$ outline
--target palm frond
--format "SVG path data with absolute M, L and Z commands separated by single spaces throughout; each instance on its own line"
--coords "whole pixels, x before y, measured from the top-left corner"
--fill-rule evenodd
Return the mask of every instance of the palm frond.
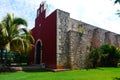
M 21 18 L 14 18 L 13 24 L 22 25 L 23 25 L 27 27 L 27 23 L 26 20 L 25 20 Z
M 4 17 L 0 24 L 0 48 L 3 48 L 6 44 L 10 43 L 10 46 L 6 46 L 10 48 L 8 49 L 14 50 L 12 51 L 26 52 L 30 50 L 32 46 L 31 44 L 34 43 L 34 39 L 29 31 L 25 28 L 22 28 L 18 26 L 23 25 L 27 27 L 27 23 L 26 20 L 18 17 L 14 17 L 14 14 L 10 15 L 12 14 L 7 14 L 6 17 Z M 4 46 L 1 46 L 2 45 Z
M 15 38 L 11 41 L 10 47 L 11 45 L 11 50 L 15 51 L 24 52 L 24 53 L 29 51 L 31 48 L 32 47 L 30 42 L 24 39 L 17 37 Z M 17 46 L 17 47 L 16 48 L 16 46 Z
M 21 35 L 20 36 L 20 37 L 29 41 L 32 43 L 34 43 L 34 39 L 30 32 L 31 31 L 29 31 L 25 28 L 21 28 L 20 31 L 23 31 Z
M 29 34 L 29 31 L 25 28 L 20 28 L 19 31 L 21 33 Z
M 34 39 L 32 35 L 31 34 L 27 34 L 26 36 L 26 34 L 22 34 L 20 37 L 27 40 L 27 41 L 31 42 L 32 45 L 34 43 Z
M 6 29 L 8 33 L 8 36 L 10 36 L 11 34 L 10 28 L 11 29 L 10 27 L 12 24 L 13 19 L 12 21 L 13 17 L 14 16 L 12 16 L 8 13 L 6 17 L 3 18 L 2 23 Z
M 17 45 L 17 50 L 21 49 L 20 50 L 20 51 L 24 51 L 25 49 L 24 44 L 24 40 L 18 37 L 14 37 L 16 38 L 12 39 L 10 46 L 11 45 L 11 48 L 14 48 L 12 46 L 15 46 L 14 49 Z

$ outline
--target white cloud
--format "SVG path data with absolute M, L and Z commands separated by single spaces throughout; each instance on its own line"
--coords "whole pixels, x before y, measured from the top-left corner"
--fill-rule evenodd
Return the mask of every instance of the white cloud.
M 0 17 L 0 21 L 2 17 L 6 15 L 7 12 L 12 13 L 16 14 L 14 15 L 16 16 L 25 18 L 28 22 L 30 30 L 33 26 L 34 28 L 34 21 L 36 17 L 36 11 L 38 8 L 41 2 L 42 1 L 46 1 L 48 4 L 48 11 L 51 12 L 58 8 L 59 9 L 63 10 L 67 12 L 69 12 L 71 17 L 85 22 L 102 28 L 113 31 L 114 32 L 120 33 L 119 29 L 120 23 L 120 18 L 116 15 L 115 14 L 117 9 L 119 9 L 120 5 L 114 5 L 114 0 L 110 1 L 112 0 L 76 0 L 78 1 L 72 0 L 41 0 L 10 0 L 0 0 L 0 15 L 3 15 L 1 16 Z
M 109 26 L 112 22 L 113 21 L 114 21 L 116 26 L 120 25 L 120 18 L 116 15 L 115 14 L 116 10 L 119 9 L 119 5 L 114 5 L 114 1 L 106 0 L 80 0 L 76 1 L 72 0 L 59 0 L 61 1 L 53 0 L 47 0 L 48 4 L 50 4 L 54 6 L 54 8 L 58 8 L 68 12 L 70 13 L 71 17 L 77 19 L 77 20 L 81 20 L 88 23 L 102 28 L 113 31 L 113 32 L 117 32 L 118 33 L 118 31 L 116 31 L 116 30 L 109 27 Z M 113 28 L 119 28 L 117 27 L 113 26 L 115 27 Z

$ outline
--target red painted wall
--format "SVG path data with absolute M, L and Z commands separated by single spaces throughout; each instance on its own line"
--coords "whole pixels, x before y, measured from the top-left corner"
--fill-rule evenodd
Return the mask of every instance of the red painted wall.
M 43 61 L 42 62 L 46 64 L 46 67 L 51 68 L 56 68 L 56 11 L 54 12 L 46 18 L 44 25 L 41 26 L 40 31 L 40 39 L 42 40 L 43 46 L 43 52 L 42 50 L 43 54 L 43 60 L 42 58 Z
M 40 14 L 36 19 L 35 22 L 35 26 L 31 31 L 32 34 L 35 40 L 35 43 L 32 51 L 30 55 L 30 63 L 34 63 L 35 47 L 36 42 L 39 38 L 41 40 L 42 44 L 42 63 L 45 63 L 46 67 L 49 68 L 56 68 L 56 17 L 57 19 L 56 15 L 56 11 L 55 11 L 47 17 L 45 19 L 45 15 L 46 11 L 44 11 L 41 13 Z M 41 6 L 40 8 L 37 10 L 40 10 Z

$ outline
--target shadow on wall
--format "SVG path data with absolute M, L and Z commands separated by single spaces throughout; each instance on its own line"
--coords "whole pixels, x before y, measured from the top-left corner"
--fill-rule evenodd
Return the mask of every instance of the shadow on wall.
M 120 77 L 116 77 L 114 78 L 112 79 L 114 80 L 120 80 Z

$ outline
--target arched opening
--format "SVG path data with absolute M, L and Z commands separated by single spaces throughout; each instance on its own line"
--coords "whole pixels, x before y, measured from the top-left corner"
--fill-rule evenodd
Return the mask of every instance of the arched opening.
M 35 60 L 35 64 L 40 64 L 42 60 L 42 46 L 41 41 L 38 41 L 36 45 L 36 49 Z

